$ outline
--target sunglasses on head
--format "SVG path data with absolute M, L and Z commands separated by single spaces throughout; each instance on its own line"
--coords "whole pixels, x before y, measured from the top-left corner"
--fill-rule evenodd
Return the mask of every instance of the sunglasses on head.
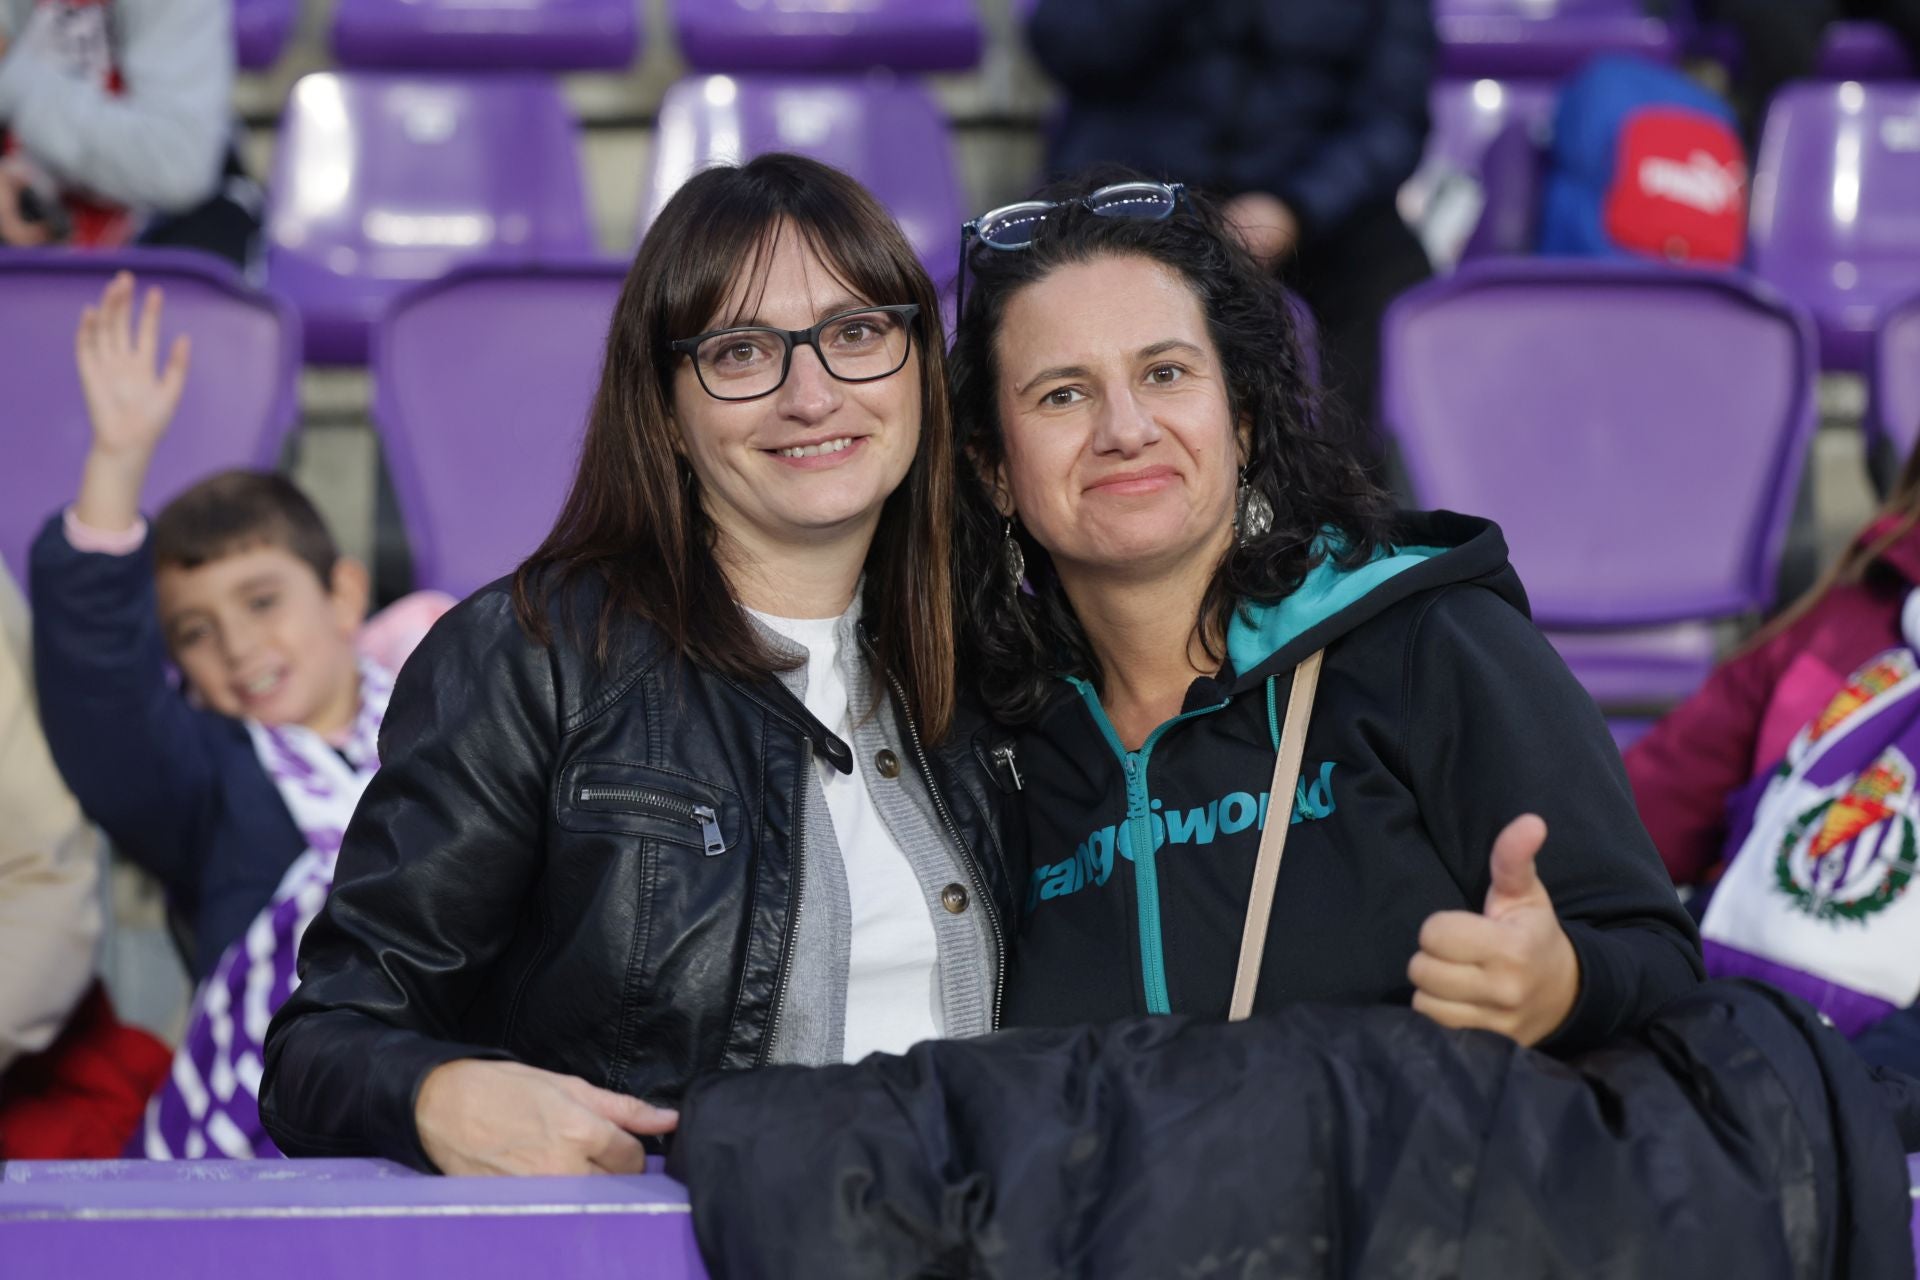
M 963 311 L 965 269 L 968 250 L 975 240 L 996 251 L 1017 251 L 1030 247 L 1042 232 L 1050 212 L 1063 207 L 1082 206 L 1097 216 L 1160 221 L 1172 215 L 1186 199 L 1185 184 L 1134 181 L 1105 186 L 1088 194 L 1063 201 L 1025 201 L 996 208 L 963 224 L 959 269 L 956 276 L 956 319 Z

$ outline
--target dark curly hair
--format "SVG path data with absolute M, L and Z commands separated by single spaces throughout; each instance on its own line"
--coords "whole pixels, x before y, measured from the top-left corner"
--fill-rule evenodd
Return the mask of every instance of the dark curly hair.
M 1100 216 L 1075 203 L 1052 210 L 1033 246 L 1012 252 L 971 245 L 964 267 L 970 279 L 949 362 L 955 426 L 959 515 L 953 574 L 966 675 L 1001 720 L 1018 724 L 1035 718 L 1065 675 L 1102 683 L 1100 667 L 1045 550 L 1015 523 L 1033 593 L 1013 590 L 1003 566 L 1003 524 L 983 478 L 1005 458 L 997 404 L 996 342 L 1010 298 L 1064 266 L 1107 256 L 1144 256 L 1178 273 L 1199 298 L 1223 366 L 1232 420 L 1251 422 L 1253 438 L 1244 477 L 1270 501 L 1275 519 L 1266 535 L 1234 546 L 1215 571 L 1194 626 L 1209 657 L 1224 661 L 1228 625 L 1243 602 L 1274 602 L 1289 595 L 1325 555 L 1322 532 L 1338 530 L 1341 548 L 1331 554 L 1343 568 L 1366 564 L 1386 543 L 1390 502 L 1370 473 L 1370 443 L 1348 416 L 1319 401 L 1298 336 L 1292 303 L 1278 281 L 1252 261 L 1210 200 L 1190 192 L 1174 215 L 1160 221 Z M 1144 180 L 1133 171 L 1108 165 L 1042 188 L 1036 200 L 1069 201 L 1112 183 Z

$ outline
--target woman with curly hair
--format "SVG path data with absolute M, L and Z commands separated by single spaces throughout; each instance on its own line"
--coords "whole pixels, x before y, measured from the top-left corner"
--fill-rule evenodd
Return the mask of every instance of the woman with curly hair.
M 1293 1001 L 1408 1002 L 1434 1019 L 1568 1052 L 1617 1036 L 1701 976 L 1697 938 L 1637 817 L 1620 761 L 1597 710 L 1534 626 L 1500 532 L 1490 521 L 1443 512 L 1394 514 L 1367 474 L 1359 437 L 1315 406 L 1284 292 L 1251 260 L 1210 203 L 1182 189 L 1111 172 L 1073 179 L 968 224 L 963 266 L 971 277 L 951 365 L 964 508 L 955 569 L 971 680 L 1020 736 L 1002 785 L 1022 787 L 1030 857 L 1006 1016 L 1009 1024 L 1083 1022 L 1151 1012 L 1236 1017 Z

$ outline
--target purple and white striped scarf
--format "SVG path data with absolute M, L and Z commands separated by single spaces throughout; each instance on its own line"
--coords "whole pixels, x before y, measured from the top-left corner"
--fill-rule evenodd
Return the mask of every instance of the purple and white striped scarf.
M 1711 976 L 1760 978 L 1809 1001 L 1850 1038 L 1920 996 L 1920 835 L 1920 590 L 1910 594 L 1901 615 L 1905 645 L 1882 652 L 1858 669 L 1817 719 L 1800 730 L 1762 786 L 1751 787 L 1734 808 L 1733 859 L 1708 904 L 1700 932 Z
M 295 963 L 301 938 L 327 897 L 345 828 L 378 765 L 377 736 L 392 690 L 392 674 L 364 657 L 360 663 L 361 707 L 346 744 L 338 750 L 307 728 L 246 723 L 258 757 L 309 845 L 284 875 L 268 906 L 258 914 L 244 935 L 227 948 L 213 972 L 196 991 L 185 1036 L 173 1060 L 169 1079 L 148 1105 L 134 1153 L 153 1159 L 246 1158 L 278 1156 L 258 1117 L 258 1093 L 263 1067 L 263 1041 L 272 1016 L 296 985 Z

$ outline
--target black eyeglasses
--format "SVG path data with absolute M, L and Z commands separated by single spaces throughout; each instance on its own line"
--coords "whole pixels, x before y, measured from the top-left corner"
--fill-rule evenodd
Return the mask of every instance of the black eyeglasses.
M 787 380 L 795 344 L 810 345 L 831 377 L 849 383 L 873 382 L 901 370 L 910 355 L 913 324 L 920 311 L 918 303 L 853 309 L 824 318 L 809 329 L 787 330 L 764 326 L 735 326 L 668 342 L 669 350 L 691 357 L 701 386 L 711 397 L 725 401 L 753 400 L 775 392 Z
M 1186 185 L 1139 181 L 1107 186 L 1068 201 L 1026 201 L 996 208 L 963 224 L 959 269 L 956 276 L 956 318 L 964 304 L 964 279 L 968 248 L 973 240 L 998 251 L 1018 251 L 1030 247 L 1043 229 L 1049 212 L 1064 206 L 1083 206 L 1097 216 L 1159 221 L 1168 218 L 1185 202 Z

